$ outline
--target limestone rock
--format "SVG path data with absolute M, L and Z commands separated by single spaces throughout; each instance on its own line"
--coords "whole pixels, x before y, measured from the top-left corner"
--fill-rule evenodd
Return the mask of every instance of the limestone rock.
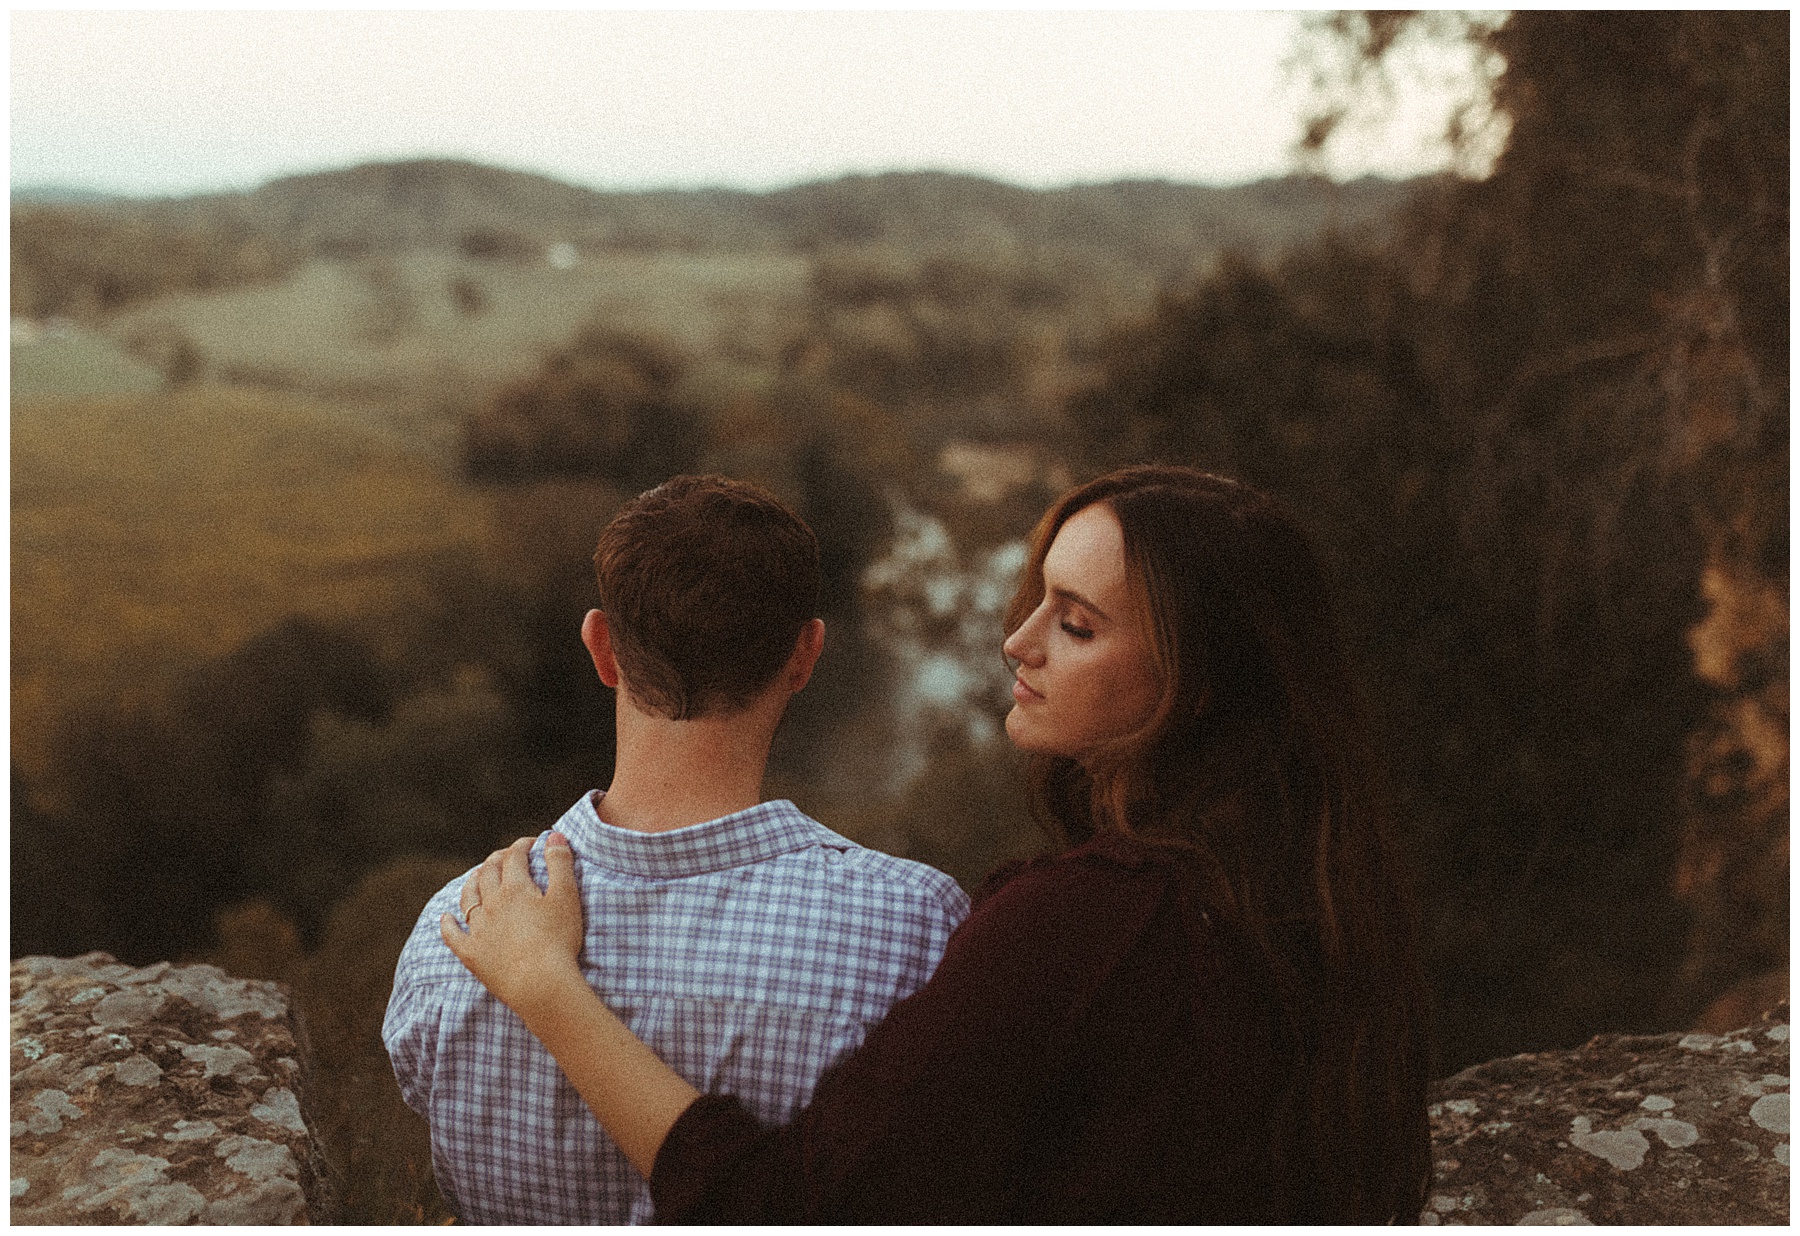
M 304 1044 L 280 985 L 236 978 L 208 965 L 130 967 L 101 952 L 70 959 L 31 957 L 12 961 L 11 1221 L 16 1224 L 86 1223 L 306 1223 L 335 1217 L 321 1152 L 304 1119 Z
M 1722 1034 L 1599 1035 L 1577 1050 L 1526 1054 L 1474 1066 L 1436 1085 L 1432 1109 L 1434 1180 L 1421 1221 L 1427 1224 L 1575 1225 L 1598 1224 L 1786 1224 L 1788 1220 L 1788 1017 L 1785 1003 L 1759 1025 Z

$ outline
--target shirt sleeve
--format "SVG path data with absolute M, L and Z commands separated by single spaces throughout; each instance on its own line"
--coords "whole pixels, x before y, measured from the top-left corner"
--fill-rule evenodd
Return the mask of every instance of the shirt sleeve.
M 416 931 L 403 950 L 397 966 L 395 980 L 382 1025 L 382 1036 L 401 1095 L 411 1109 L 427 1117 L 436 1044 L 435 1025 L 435 1002 L 412 976 L 414 952 L 418 936 Z
M 937 973 L 917 993 L 898 1004 L 857 1051 L 826 1073 L 809 1105 L 783 1128 L 762 1130 L 734 1098 L 712 1095 L 696 1101 L 676 1122 L 658 1155 L 650 1181 L 658 1223 L 999 1222 L 1018 1210 L 1014 1193 L 1056 1119 L 1067 1082 L 1065 1060 L 1087 1004 L 1157 911 L 1165 891 L 1160 873 L 1081 859 L 1027 871 L 983 901 L 952 938 Z

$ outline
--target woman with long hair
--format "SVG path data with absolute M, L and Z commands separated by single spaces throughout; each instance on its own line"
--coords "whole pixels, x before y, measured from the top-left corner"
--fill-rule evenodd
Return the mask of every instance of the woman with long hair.
M 1187 1222 L 1416 1223 L 1429 1177 L 1427 1012 L 1412 923 L 1369 738 L 1315 554 L 1293 521 L 1257 490 L 1187 467 L 1125 468 L 1072 490 L 1043 516 L 1007 619 L 1004 651 L 1017 667 L 1007 734 L 1031 759 L 1032 795 L 1055 852 L 993 875 L 933 977 L 822 1078 L 809 1104 L 786 1126 L 764 1130 L 729 1096 L 699 1094 L 632 1036 L 583 980 L 575 961 L 582 937 L 569 849 L 551 834 L 545 894 L 528 872 L 529 838 L 495 854 L 464 888 L 467 933 L 447 915 L 441 925 L 450 948 L 536 1033 L 626 1156 L 649 1180 L 660 1222 Z

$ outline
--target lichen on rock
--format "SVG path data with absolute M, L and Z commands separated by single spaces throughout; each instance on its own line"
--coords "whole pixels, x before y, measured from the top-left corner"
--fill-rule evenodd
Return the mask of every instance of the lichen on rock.
M 290 1224 L 329 1220 L 335 1216 L 320 1150 L 305 1121 L 303 1078 L 293 1066 L 305 1051 L 284 990 L 278 984 L 233 978 L 207 965 L 130 967 L 101 952 L 74 958 L 29 957 L 12 962 L 12 1155 L 11 1218 L 14 1223 Z
M 1784 1224 L 1788 1221 L 1788 1141 L 1787 1010 L 1785 1004 L 1761 1024 L 1724 1034 L 1600 1035 L 1579 1049 L 1521 1055 L 1477 1065 L 1437 1084 L 1432 1109 L 1434 1180 L 1421 1221 L 1426 1224 L 1584 1225 L 1591 1224 Z

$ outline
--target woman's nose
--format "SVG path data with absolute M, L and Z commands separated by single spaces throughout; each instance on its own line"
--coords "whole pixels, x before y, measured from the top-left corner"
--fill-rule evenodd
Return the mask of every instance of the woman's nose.
M 1003 642 L 1003 655 L 1026 664 L 1035 665 L 1040 664 L 1042 660 L 1037 641 L 1031 633 L 1039 626 L 1035 613 Z

